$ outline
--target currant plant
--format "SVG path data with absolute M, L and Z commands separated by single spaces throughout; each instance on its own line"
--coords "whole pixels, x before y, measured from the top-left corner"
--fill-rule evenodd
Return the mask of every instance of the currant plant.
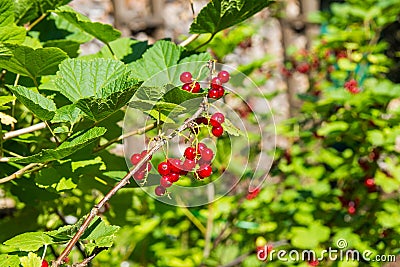
M 228 135 L 237 131 L 225 116 L 209 114 L 216 112 L 212 101 L 223 101 L 230 73 L 213 70 L 209 80 L 200 69 L 206 62 L 214 62 L 208 53 L 189 50 L 170 41 L 161 40 L 151 45 L 128 38 L 121 38 L 121 33 L 110 25 L 91 21 L 67 5 L 69 1 L 25 1 L 3 0 L 0 5 L 0 59 L 1 77 L 0 100 L 1 105 L 0 152 L 0 190 L 17 202 L 16 211 L 0 220 L 1 227 L 8 230 L 0 232 L 0 266 L 16 266 L 31 267 L 68 264 L 84 266 L 97 257 L 101 263 L 103 251 L 112 247 L 121 227 L 112 224 L 124 224 L 106 216 L 108 210 L 119 212 L 119 208 L 112 208 L 111 200 L 122 187 L 137 187 L 132 178 L 141 186 L 149 188 L 162 199 L 174 195 L 172 188 L 183 182 L 182 177 L 194 183 L 213 178 L 212 174 L 221 173 L 221 167 L 214 168 L 215 157 L 221 157 L 215 148 L 198 141 L 200 136 L 218 137 L 222 140 Z M 243 21 L 270 5 L 272 1 L 235 1 L 220 0 L 211 2 L 200 11 L 190 28 L 192 34 L 215 36 L 219 32 Z M 146 141 L 146 148 L 130 154 L 127 160 L 132 168 L 126 173 L 125 160 L 117 153 L 110 153 L 109 148 L 133 136 L 143 136 L 157 132 Z M 123 133 L 121 125 L 127 105 L 151 118 L 150 124 Z M 187 147 L 194 148 L 179 158 L 156 152 L 163 149 L 168 150 L 168 140 L 176 136 L 186 139 Z M 94 39 L 105 45 L 98 53 L 82 56 L 78 47 Z M 162 132 L 161 126 L 173 123 L 171 111 L 178 111 L 184 122 L 171 133 Z M 148 79 L 174 66 L 177 71 L 158 79 Z M 160 171 L 156 184 L 148 178 L 156 170 Z M 192 101 L 191 115 L 184 101 Z M 137 234 L 147 231 L 145 227 L 138 225 Z M 101 265 L 118 265 L 122 263 L 108 262 Z M 179 70 L 179 65 L 191 67 Z M 73 256 L 67 257 L 73 251 Z

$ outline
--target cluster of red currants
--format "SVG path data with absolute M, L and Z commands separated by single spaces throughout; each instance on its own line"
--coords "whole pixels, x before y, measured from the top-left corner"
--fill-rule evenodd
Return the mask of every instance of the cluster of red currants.
M 222 125 L 223 122 L 224 124 L 225 119 L 224 115 L 222 113 L 216 112 L 218 113 L 214 113 L 211 117 L 210 120 L 206 120 L 208 119 L 204 117 L 197 118 L 196 121 L 197 124 L 211 125 L 212 127 L 211 131 L 212 133 L 215 137 L 221 137 L 224 131 Z
M 220 71 L 217 75 L 216 77 L 212 78 L 211 82 L 210 83 L 210 87 L 208 93 L 208 97 L 214 99 L 218 99 L 224 96 L 225 92 L 225 88 L 224 90 L 223 84 L 228 82 L 230 78 L 230 74 L 226 71 Z M 198 93 L 201 91 L 201 87 L 198 81 L 193 80 L 192 74 L 189 72 L 183 72 L 180 76 L 180 81 L 185 84 L 183 84 L 182 89 L 186 91 L 194 93 Z
M 133 175 L 135 180 L 143 180 L 146 176 L 148 172 L 152 169 L 152 167 L 151 163 L 147 161 L 146 163 L 142 165 L 140 169 Z M 130 160 L 133 165 L 135 165 L 139 163 L 142 159 L 143 157 L 147 155 L 148 151 L 146 150 L 144 150 L 140 153 L 136 153 L 131 156 Z M 149 160 L 151 160 L 152 156 L 150 156 Z
M 356 80 L 352 79 L 348 81 L 344 84 L 345 89 L 350 92 L 350 93 L 355 94 L 359 93 L 361 91 Z

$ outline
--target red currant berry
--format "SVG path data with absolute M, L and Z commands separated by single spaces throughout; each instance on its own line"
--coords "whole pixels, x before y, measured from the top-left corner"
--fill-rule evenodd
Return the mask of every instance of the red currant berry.
M 158 170 L 159 174 L 162 174 L 160 175 L 164 176 L 169 174 L 171 170 L 170 169 L 170 165 L 166 162 L 161 162 L 158 166 Z
M 214 89 L 218 89 L 222 86 L 222 82 L 221 81 L 218 77 L 214 77 L 211 81 L 211 88 Z
M 218 76 L 218 78 L 222 81 L 220 82 L 224 83 L 228 82 L 230 78 L 230 74 L 226 71 L 222 70 L 224 71 L 220 71 L 217 76 Z
M 196 149 L 193 147 L 187 147 L 185 150 L 184 155 L 186 159 L 194 160 L 196 158 L 197 152 L 196 154 Z
M 201 89 L 200 85 L 197 81 L 194 85 L 192 83 L 191 88 L 191 92 L 194 93 L 199 93 Z
M 134 165 L 136 165 L 142 158 L 141 154 L 136 153 L 132 155 L 130 159 L 131 163 Z
M 205 161 L 206 162 L 211 162 L 214 156 L 214 155 L 213 151 L 209 148 L 206 148 L 201 151 L 201 159 Z
M 191 83 L 186 83 L 182 86 L 182 90 L 184 90 L 190 92 L 192 88 L 191 87 Z
M 202 150 L 203 150 L 208 147 L 203 143 L 198 143 L 197 148 L 197 153 L 200 154 L 201 154 Z
M 212 129 L 212 133 L 215 137 L 219 137 L 223 134 L 223 130 L 222 126 L 216 126 L 218 127 L 213 127 Z
M 146 172 L 146 171 L 149 172 L 152 168 L 152 166 L 150 162 L 147 162 L 147 164 L 143 164 L 140 168 L 139 171 Z
M 188 83 L 192 82 L 192 74 L 189 72 L 183 72 L 180 76 L 180 81 L 183 83 Z
M 180 173 L 172 172 L 168 175 L 170 176 L 170 181 L 173 183 L 178 181 L 180 177 Z
M 133 176 L 135 180 L 143 180 L 145 177 L 146 173 L 144 171 L 140 171 L 140 170 L 136 172 Z
M 167 176 L 162 176 L 160 180 L 160 185 L 165 188 L 167 188 L 171 186 L 172 184 L 171 178 L 168 174 Z
M 141 156 L 142 158 L 146 156 L 148 152 L 147 150 L 143 150 L 141 153 Z M 153 159 L 152 158 L 152 155 L 150 155 L 149 160 Z
M 193 160 L 186 158 L 184 162 L 183 163 L 183 167 L 184 171 L 191 171 L 195 168 L 196 164 L 197 163 Z
M 297 71 L 304 74 L 305 74 L 306 72 L 307 74 L 310 69 L 310 65 L 307 63 L 302 63 L 300 64 L 296 67 L 296 69 Z
M 168 162 L 170 171 L 173 172 L 177 173 L 179 174 L 182 169 L 182 161 L 180 159 L 176 158 L 171 158 L 166 162 Z
M 218 90 L 218 98 L 220 98 L 224 96 L 225 92 L 224 88 L 221 86 Z
M 356 210 L 357 209 L 353 206 L 349 206 L 351 207 L 348 207 L 348 213 L 351 215 L 355 214 Z
M 155 190 L 155 194 L 158 196 L 162 196 L 164 195 L 166 191 L 164 187 L 160 185 L 156 187 Z
M 199 170 L 196 171 L 198 172 L 196 172 L 198 176 L 202 179 L 208 177 L 212 174 L 212 169 L 210 165 L 207 165 L 205 164 L 200 166 Z
M 210 89 L 208 93 L 208 98 L 217 99 L 218 99 L 220 94 L 219 95 L 219 90 L 217 89 Z
M 42 260 L 41 267 L 48 267 L 49 265 L 47 261 L 46 260 Z
M 210 120 L 210 124 L 215 127 L 221 126 L 221 125 L 225 120 L 225 118 L 223 114 L 218 112 L 216 113 L 215 113 L 211 116 Z
M 369 188 L 373 188 L 375 186 L 375 182 L 374 178 L 367 178 L 364 182 L 365 186 Z
M 200 118 L 196 118 L 195 122 L 200 125 L 200 124 L 204 124 L 206 125 L 208 124 L 208 120 L 204 117 L 198 117 Z

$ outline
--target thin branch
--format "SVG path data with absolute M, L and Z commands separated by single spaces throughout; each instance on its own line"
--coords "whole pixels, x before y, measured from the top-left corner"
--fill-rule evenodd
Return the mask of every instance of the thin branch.
M 201 35 L 199 34 L 193 34 L 190 36 L 185 40 L 180 43 L 179 42 L 179 46 L 180 46 L 184 47 L 188 45 L 195 40 Z
M 44 13 L 32 23 L 30 24 L 26 27 L 26 31 L 29 31 L 40 22 L 47 16 L 47 13 Z
M 215 190 L 214 185 L 215 184 L 211 183 L 207 185 L 208 201 L 209 201 L 208 208 L 207 225 L 205 237 L 205 244 L 203 252 L 203 261 L 209 257 L 211 248 L 211 241 L 212 233 L 214 225 L 213 226 L 214 219 L 214 215 L 213 202 L 215 198 Z
M 108 249 L 106 248 L 102 247 L 104 248 L 96 248 L 90 256 L 86 258 L 81 262 L 76 264 L 73 264 L 72 267 L 84 267 L 88 265 L 94 257 L 95 257 L 101 252 L 104 250 Z
M 18 136 L 21 135 L 39 130 L 46 128 L 46 124 L 43 122 L 36 124 L 28 127 L 13 131 L 8 132 L 3 135 L 3 140 L 5 140 L 13 138 Z
M 21 169 L 17 171 L 11 175 L 0 179 L 0 184 L 3 183 L 4 183 L 19 177 L 25 173 L 25 172 L 34 167 L 40 164 L 36 163 L 32 163 L 28 165 L 27 165 Z
M 69 241 L 65 249 L 57 259 L 52 265 L 53 267 L 57 267 L 61 265 L 66 257 L 67 257 L 75 245 L 88 227 L 91 222 L 96 216 L 102 208 L 110 199 L 113 196 L 122 188 L 127 184 L 130 183 L 130 179 L 150 158 L 156 151 L 163 147 L 166 142 L 176 136 L 181 132 L 190 127 L 193 121 L 201 115 L 201 113 L 205 111 L 207 106 L 207 99 L 208 98 L 204 97 L 203 101 L 197 111 L 189 118 L 177 129 L 173 132 L 167 136 L 159 136 L 147 153 L 134 168 L 127 173 L 124 178 L 121 179 L 103 198 L 97 205 L 95 205 L 87 216 L 83 223 L 72 239 Z
M 115 60 L 119 60 L 118 59 L 116 55 L 108 42 L 106 43 L 105 43 L 109 50 Z
M 216 33 L 212 34 L 208 40 L 202 44 L 198 46 L 194 49 L 192 50 L 197 50 L 201 48 L 211 42 L 215 35 L 215 34 Z
M 188 219 L 198 228 L 203 235 L 205 235 L 207 231 L 206 227 L 195 217 L 187 207 L 185 207 L 178 195 L 176 198 L 178 203 L 180 206 L 181 210 Z
M 105 144 L 94 148 L 93 152 L 97 152 L 104 149 L 113 144 L 134 135 L 139 135 L 144 133 L 156 127 L 157 123 L 153 123 L 144 127 L 130 132 L 113 139 L 109 141 Z
M 0 162 L 9 162 L 10 160 L 10 158 L 6 157 L 0 157 Z

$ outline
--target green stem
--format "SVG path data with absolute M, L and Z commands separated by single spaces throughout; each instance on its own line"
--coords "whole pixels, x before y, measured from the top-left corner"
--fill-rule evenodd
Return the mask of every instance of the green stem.
M 47 121 L 44 121 L 44 122 L 54 138 L 57 144 L 57 147 L 60 143 L 57 137 L 51 128 Z
M 115 60 L 119 60 L 118 59 L 116 55 L 108 42 L 106 43 L 105 43 L 108 48 L 110 51 L 110 52 Z
M 215 35 L 215 33 L 213 33 L 208 40 L 194 49 L 195 50 L 197 50 L 201 48 L 211 42 Z
M 15 97 L 13 101 L 12 102 L 11 116 L 14 118 L 15 114 L 15 110 L 16 98 L 14 94 L 12 95 Z M 14 86 L 17 86 L 19 81 L 20 75 L 21 74 L 17 74 L 14 82 Z M 14 123 L 12 123 L 11 126 L 11 130 L 14 130 Z
M 43 13 L 40 17 L 36 19 L 33 23 L 29 24 L 29 26 L 27 26 L 26 30 L 29 31 L 40 22 L 47 16 L 47 13 Z
M 3 157 L 4 153 L 3 155 L 3 134 L 2 125 L 0 122 L 0 157 Z

